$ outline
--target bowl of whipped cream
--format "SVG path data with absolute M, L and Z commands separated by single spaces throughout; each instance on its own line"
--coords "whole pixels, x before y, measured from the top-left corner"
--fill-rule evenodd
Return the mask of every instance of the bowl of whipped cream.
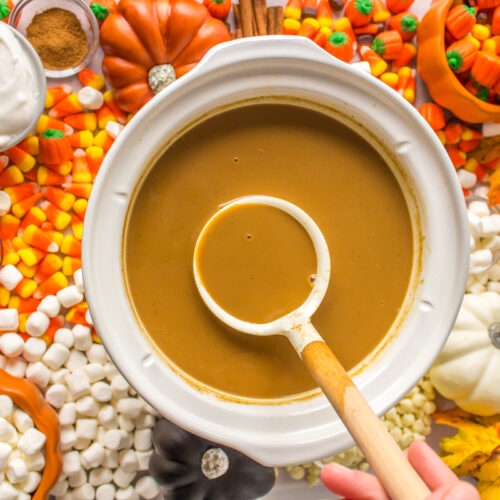
M 43 67 L 39 57 L 29 42 L 17 31 L 5 23 L 0 23 L 0 61 L 2 61 L 2 70 L 0 74 L 0 125 L 0 151 L 6 150 L 21 141 L 35 126 L 44 108 L 46 89 L 46 80 Z

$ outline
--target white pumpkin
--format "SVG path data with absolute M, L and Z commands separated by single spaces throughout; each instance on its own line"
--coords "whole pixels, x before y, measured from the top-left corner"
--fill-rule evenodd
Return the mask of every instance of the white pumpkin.
M 478 295 L 466 294 L 455 325 L 448 340 L 429 373 L 431 382 L 440 393 L 447 398 L 455 401 L 458 406 L 467 411 L 478 415 L 487 416 L 500 412 L 500 295 L 493 292 L 486 292 Z

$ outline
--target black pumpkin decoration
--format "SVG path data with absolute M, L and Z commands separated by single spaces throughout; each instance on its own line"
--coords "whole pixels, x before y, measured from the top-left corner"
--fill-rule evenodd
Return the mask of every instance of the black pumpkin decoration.
M 191 434 L 165 419 L 157 421 L 153 434 L 154 452 L 150 460 L 150 472 L 154 479 L 163 486 L 165 500 L 251 500 L 265 495 L 274 485 L 276 476 L 275 469 L 263 466 L 246 456 L 235 450 L 206 440 Z

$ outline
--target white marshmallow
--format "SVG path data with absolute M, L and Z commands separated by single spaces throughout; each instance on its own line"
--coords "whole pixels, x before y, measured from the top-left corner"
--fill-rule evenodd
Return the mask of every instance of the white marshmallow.
M 60 443 L 63 451 L 69 451 L 73 447 L 77 440 L 76 432 L 71 424 L 66 426 L 61 426 L 60 435 Z
M 486 286 L 487 291 L 491 291 L 493 292 L 500 293 L 500 282 L 494 282 L 490 281 L 489 283 L 488 281 L 487 288 Z
M 5 481 L 4 481 L 0 483 L 0 498 L 3 500 L 18 500 L 19 496 L 18 490 L 13 486 L 9 483 Z
M 94 441 L 88 448 L 81 452 L 80 457 L 82 466 L 86 469 L 94 469 L 98 467 L 103 463 L 105 456 L 105 448 L 100 444 Z
M 71 285 L 57 292 L 56 296 L 59 301 L 64 308 L 69 308 L 83 301 L 83 294 L 79 291 L 75 285 Z
M 488 198 L 489 186 L 481 185 L 474 187 L 473 195 L 486 199 Z
M 74 348 L 80 351 L 86 351 L 91 348 L 93 343 L 91 335 L 91 329 L 82 325 L 77 324 L 73 327 L 74 343 Z
M 132 486 L 123 489 L 119 489 L 116 493 L 116 500 L 139 500 L 139 498 L 137 494 Z
M 138 429 L 152 428 L 154 427 L 156 422 L 156 418 L 152 415 L 147 413 L 142 413 L 135 421 L 135 427 Z
M 104 434 L 103 439 L 101 444 L 107 448 L 113 450 L 117 451 L 124 448 L 127 442 L 127 438 L 128 436 L 126 432 L 120 429 L 111 429 Z
M 470 237 L 470 241 L 469 245 L 470 247 L 470 251 L 474 251 L 475 250 L 477 245 L 476 240 L 471 233 Z
M 99 404 L 90 396 L 86 396 L 76 401 L 76 410 L 81 416 L 95 417 L 97 416 L 100 408 Z
M 62 367 L 69 357 L 70 353 L 69 349 L 63 345 L 59 343 L 52 343 L 45 354 L 43 355 L 42 360 L 47 366 L 53 370 L 56 370 Z
M 88 359 L 90 363 L 98 363 L 104 366 L 107 362 L 106 352 L 103 346 L 99 344 L 93 344 L 86 353 Z
M 112 390 L 109 384 L 102 382 L 97 382 L 92 386 L 91 393 L 93 398 L 97 401 L 101 403 L 109 402 L 112 398 Z
M 500 248 L 500 236 L 497 235 L 481 239 L 481 246 L 483 249 L 486 248 L 492 250 L 492 252 Z
M 31 500 L 32 498 L 32 496 L 30 494 L 26 493 L 23 491 L 19 489 L 18 490 L 18 495 L 17 500 Z
M 122 375 L 117 375 L 112 379 L 111 384 L 112 391 L 113 395 L 113 398 L 118 399 L 126 398 L 127 394 L 128 396 L 129 385 Z
M 480 223 L 480 228 L 481 236 L 484 237 L 494 236 L 500 232 L 500 214 L 494 214 L 481 218 Z
M 109 135 L 115 140 L 124 128 L 124 125 L 118 123 L 114 121 L 109 121 L 106 125 L 105 129 L 108 134 Z
M 153 453 L 153 450 L 150 450 L 146 451 L 136 451 L 135 453 L 138 463 L 138 470 L 141 471 L 145 471 L 149 469 L 149 462 L 151 457 Z
M 136 475 L 135 471 L 130 473 L 123 470 L 123 469 L 119 467 L 114 471 L 113 478 L 113 482 L 120 488 L 127 488 L 132 482 Z
M 90 393 L 90 385 L 87 379 L 82 372 L 74 372 L 66 376 L 66 382 L 69 389 L 74 399 L 78 399 Z
M 27 364 L 25 360 L 20 358 L 9 358 L 4 368 L 5 371 L 11 375 L 21 378 L 24 378 L 26 373 L 27 368 Z
M 350 66 L 357 69 L 362 72 L 366 73 L 371 74 L 371 69 L 369 63 L 366 61 L 360 61 L 350 64 Z
M 135 485 L 135 490 L 138 495 L 142 497 L 146 500 L 150 500 L 154 499 L 158 494 L 159 496 L 160 491 L 159 487 L 155 480 L 150 476 L 144 476 L 139 479 Z
M 0 442 L 0 470 L 4 470 L 7 466 L 9 457 L 12 451 L 12 447 L 8 444 L 6 443 Z
M 89 475 L 89 484 L 95 487 L 105 484 L 110 483 L 113 479 L 113 473 L 111 469 L 101 467 L 92 470 Z
M 40 360 L 46 351 L 47 347 L 46 343 L 42 339 L 30 337 L 25 343 L 24 346 L 23 356 L 26 361 L 31 362 L 35 362 Z
M 84 438 L 77 438 L 77 441 L 73 447 L 75 449 L 81 451 L 87 449 L 91 444 L 92 440 Z
M 87 365 L 87 358 L 84 353 L 76 350 L 72 350 L 68 359 L 65 364 L 65 367 L 72 372 L 76 372 L 76 371 L 80 370 Z
M 0 216 L 6 215 L 7 214 L 11 207 L 11 201 L 10 197 L 4 190 L 0 191 Z
M 65 402 L 66 397 L 67 393 L 67 387 L 61 384 L 54 384 L 46 391 L 45 397 L 48 403 L 52 406 L 58 409 L 62 407 Z
M 106 379 L 111 382 L 115 377 L 119 375 L 119 373 L 115 366 L 111 363 L 107 363 L 104 368 L 105 369 Z
M 54 485 L 51 489 L 50 494 L 56 497 L 61 497 L 65 496 L 68 491 L 69 486 L 67 480 L 63 480 L 59 479 Z
M 489 206 L 488 208 L 487 202 L 479 201 L 472 201 L 468 206 L 468 211 L 472 214 L 479 216 L 477 217 L 482 217 L 490 215 Z
M 135 424 L 133 420 L 121 414 L 118 417 L 118 425 L 119 427 L 127 432 L 132 432 L 135 428 Z
M 87 309 L 85 317 L 86 322 L 91 325 L 93 325 L 94 324 L 89 309 Z
M 18 447 L 22 453 L 26 455 L 31 456 L 35 454 L 41 450 L 45 444 L 46 440 L 46 435 L 34 428 L 32 428 L 27 430 L 25 434 L 21 437 L 18 443 Z
M 73 472 L 68 475 L 68 482 L 70 487 L 73 488 L 78 488 L 85 484 L 87 481 L 87 475 L 85 471 L 81 468 L 77 471 Z
M 38 472 L 43 470 L 45 466 L 45 459 L 44 455 L 41 451 L 31 456 L 25 457 L 28 470 L 29 471 L 38 471 Z
M 480 218 L 476 215 L 470 212 L 467 213 L 468 217 L 469 225 L 470 232 L 473 237 L 478 238 L 480 237 Z
M 74 343 L 74 339 L 72 331 L 68 328 L 61 328 L 56 331 L 54 338 L 54 342 L 62 345 L 69 349 L 73 347 Z
M 16 484 L 24 480 L 28 476 L 28 472 L 27 467 L 25 461 L 21 458 L 15 458 L 9 460 L 5 473 L 7 477 L 11 484 Z
M 21 336 L 16 333 L 4 333 L 0 338 L 0 349 L 4 355 L 10 358 L 14 358 L 19 356 L 24 350 L 25 343 Z
M 96 363 L 90 363 L 84 367 L 83 371 L 91 383 L 96 382 L 105 378 L 105 372 L 104 367 L 100 364 Z
M 26 493 L 31 493 L 35 491 L 38 487 L 40 483 L 41 479 L 41 475 L 37 472 L 28 472 L 27 476 L 20 484 L 21 489 Z
M 498 135 L 500 135 L 500 123 L 486 122 L 482 124 L 482 133 L 484 137 L 490 137 Z
M 69 370 L 65 368 L 62 368 L 58 370 L 53 372 L 51 376 L 51 380 L 50 380 L 52 384 L 65 384 L 66 377 L 69 372 Z
M 109 405 L 104 405 L 99 411 L 97 417 L 99 424 L 109 429 L 117 427 L 117 417 L 116 412 L 113 406 Z
M 32 419 L 27 413 L 20 409 L 16 408 L 13 413 L 13 421 L 15 426 L 19 432 L 24 433 L 35 426 Z
M 102 93 L 96 89 L 90 86 L 84 86 L 78 93 L 78 100 L 82 106 L 90 110 L 96 110 L 100 108 L 104 103 L 104 98 Z
M 93 487 L 89 484 L 84 484 L 72 491 L 72 500 L 94 500 L 95 496 L 95 491 Z
M 101 443 L 103 442 L 104 436 L 108 429 L 107 429 L 102 426 L 98 426 L 97 433 L 95 441 Z
M 106 484 L 99 486 L 96 491 L 96 500 L 115 500 L 116 489 L 114 485 L 112 484 Z
M 139 451 L 146 451 L 150 449 L 152 445 L 152 429 L 141 429 L 134 432 L 134 448 Z
M 0 270 L 0 282 L 5 288 L 9 290 L 13 290 L 20 282 L 23 278 L 22 274 L 13 264 L 9 264 L 5 266 Z
M 19 325 L 18 312 L 16 309 L 0 309 L 0 331 L 18 330 L 17 329 Z
M 42 362 L 38 361 L 29 365 L 26 371 L 26 378 L 42 389 L 46 387 L 50 381 L 51 373 L 49 369 Z
M 105 449 L 105 454 L 104 459 L 102 463 L 103 466 L 108 468 L 115 469 L 119 466 L 118 459 L 118 451 L 114 450 Z
M 77 419 L 76 424 L 76 434 L 78 438 L 92 440 L 96 437 L 97 431 L 97 424 L 98 426 L 97 420 L 93 419 Z
M 460 169 L 457 173 L 459 181 L 461 185 L 464 189 L 469 189 L 473 187 L 476 183 L 477 182 L 477 178 L 475 174 L 464 169 Z
M 78 269 L 73 275 L 73 278 L 76 286 L 79 292 L 84 293 L 83 278 L 83 274 L 82 269 Z
M 0 417 L 6 418 L 8 417 L 13 413 L 14 409 L 13 401 L 12 400 L 9 396 L 5 395 L 0 395 Z
M 474 251 L 470 255 L 470 260 L 469 265 L 471 270 L 478 269 L 485 267 L 491 264 L 492 260 L 492 254 L 491 250 L 487 249 L 482 249 Z
M 61 426 L 65 426 L 74 424 L 76 420 L 76 406 L 74 402 L 64 403 L 58 414 L 59 420 Z
M 41 301 L 37 308 L 37 311 L 41 312 L 47 315 L 48 317 L 53 318 L 57 316 L 60 312 L 61 306 L 59 301 L 55 295 L 46 295 Z
M 120 451 L 118 456 L 119 458 L 119 464 L 120 468 L 126 472 L 131 473 L 136 472 L 139 466 L 136 454 L 132 449 L 128 449 Z
M 134 419 L 138 417 L 141 413 L 143 406 L 142 402 L 140 400 L 133 398 L 125 398 L 118 401 L 116 406 L 117 412 L 123 414 L 129 418 Z
M 68 475 L 77 471 L 81 470 L 80 455 L 78 451 L 71 451 L 63 454 L 63 462 L 62 469 L 64 474 Z
M 26 329 L 27 333 L 34 337 L 39 337 L 45 333 L 50 324 L 50 320 L 48 316 L 44 313 L 39 311 L 34 311 L 36 312 L 31 313 L 26 323 Z

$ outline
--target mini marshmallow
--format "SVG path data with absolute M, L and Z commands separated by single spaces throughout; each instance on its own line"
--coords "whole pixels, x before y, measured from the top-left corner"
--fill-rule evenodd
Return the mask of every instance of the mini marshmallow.
M 65 384 L 65 382 L 67 374 L 69 374 L 69 370 L 65 368 L 61 368 L 61 369 L 54 371 L 51 376 L 50 382 L 53 384 Z
M 76 434 L 78 438 L 92 440 L 96 437 L 97 431 L 97 424 L 98 426 L 97 420 L 93 419 L 77 419 L 76 424 Z
M 32 428 L 27 430 L 25 434 L 21 437 L 18 443 L 18 447 L 20 451 L 26 455 L 31 456 L 41 450 L 45 444 L 46 440 L 46 435 L 34 428 Z
M 68 482 L 70 487 L 73 488 L 78 488 L 85 484 L 87 481 L 87 476 L 86 472 L 82 469 L 81 468 L 77 471 L 73 472 L 72 473 L 68 475 Z M 73 498 L 72 494 L 70 498 Z
M 156 422 L 156 418 L 153 415 L 145 413 L 142 413 L 135 421 L 135 427 L 138 429 L 152 428 L 154 427 Z
M 92 440 L 85 438 L 77 438 L 77 441 L 73 447 L 75 449 L 81 451 L 87 449 L 91 444 Z
M 71 424 L 66 426 L 61 426 L 60 435 L 60 443 L 63 451 L 69 451 L 73 447 L 77 440 L 76 432 Z
M 9 211 L 11 207 L 11 201 L 10 197 L 4 190 L 0 191 L 0 216 L 6 215 Z
M 59 422 L 61 426 L 65 426 L 74 424 L 76 420 L 76 405 L 74 402 L 64 403 L 58 414 Z
M 128 433 L 120 429 L 112 429 L 107 431 L 103 437 L 101 445 L 102 443 L 106 448 L 117 451 L 124 448 L 127 442 Z
M 479 185 L 474 188 L 473 194 L 478 197 L 486 199 L 488 198 L 489 186 L 483 185 Z
M 14 289 L 20 282 L 23 278 L 22 274 L 13 264 L 9 264 L 5 266 L 0 270 L 0 282 L 6 289 L 10 291 Z
M 482 237 L 494 236 L 500 232 L 500 214 L 494 214 L 481 218 L 480 223 L 480 232 Z
M 54 342 L 62 345 L 69 349 L 73 348 L 74 342 L 74 337 L 72 331 L 68 328 L 61 328 L 56 331 L 54 338 Z
M 117 468 L 119 464 L 118 459 L 118 451 L 114 450 L 105 449 L 105 453 L 104 458 L 102 464 L 103 466 L 108 468 L 115 469 Z
M 487 202 L 479 201 L 472 201 L 468 206 L 468 210 L 470 213 L 475 215 L 479 217 L 489 216 L 490 215 L 490 211 Z
M 15 377 L 24 378 L 26 373 L 27 368 L 27 364 L 25 360 L 20 358 L 9 358 L 4 368 L 6 372 Z
M 48 316 L 44 313 L 39 311 L 34 311 L 36 312 L 31 313 L 26 323 L 26 329 L 27 333 L 34 337 L 39 337 L 45 333 L 50 324 L 50 320 Z
M 123 447 L 120 449 L 123 449 L 132 448 L 134 443 L 134 437 L 132 433 L 127 433 L 127 435 L 125 439 Z
M 113 473 L 111 469 L 101 467 L 91 470 L 88 481 L 92 486 L 96 487 L 105 484 L 110 483 L 113 479 Z
M 93 344 L 90 348 L 86 353 L 88 359 L 90 363 L 98 363 L 104 366 L 107 362 L 106 352 L 103 346 L 99 344 Z
M 24 480 L 28 476 L 28 472 L 27 467 L 25 461 L 21 458 L 15 458 L 9 460 L 5 473 L 7 477 L 11 484 L 16 484 Z
M 87 365 L 87 358 L 84 353 L 76 350 L 72 350 L 68 359 L 65 364 L 65 367 L 72 372 L 77 372 L 75 371 L 80 370 Z
M 370 65 L 367 61 L 359 61 L 351 64 L 350 65 L 350 66 L 357 69 L 362 72 L 369 74 L 371 74 L 371 70 Z
M 104 102 L 104 98 L 102 93 L 96 89 L 90 86 L 84 86 L 78 93 L 78 100 L 81 105 L 89 110 L 97 110 L 103 106 Z
M 86 351 L 90 349 L 93 343 L 91 335 L 91 329 L 82 325 L 77 324 L 73 327 L 72 331 L 74 336 L 74 348 L 80 351 Z
M 12 400 L 9 396 L 5 395 L 0 395 L 0 417 L 6 418 L 8 417 L 13 413 L 14 409 L 13 401 Z
M 57 316 L 60 312 L 61 306 L 59 301 L 55 295 L 46 295 L 42 300 L 38 306 L 37 311 L 41 312 L 47 315 L 48 317 L 53 318 Z
M 480 237 L 480 218 L 476 215 L 470 212 L 467 213 L 468 217 L 469 225 L 470 232 L 473 237 L 478 238 Z
M 76 401 L 76 410 L 81 416 L 95 417 L 97 416 L 100 408 L 97 402 L 90 396 L 86 396 Z
M 138 470 L 141 471 L 145 471 L 149 469 L 149 462 L 151 457 L 153 453 L 153 450 L 149 450 L 147 451 L 135 451 L 136 459 L 137 457 L 138 466 Z
M 112 390 L 109 384 L 102 382 L 97 382 L 92 386 L 91 390 L 91 394 L 93 398 L 97 401 L 101 403 L 109 402 L 112 398 Z
M 98 467 L 103 463 L 105 456 L 105 448 L 100 444 L 94 441 L 88 448 L 81 452 L 80 457 L 82 466 L 86 469 L 94 469 Z
M 69 308 L 83 301 L 83 294 L 79 291 L 75 285 L 71 285 L 57 292 L 56 296 L 59 301 L 64 308 Z
M 66 376 L 66 382 L 69 389 L 74 399 L 78 399 L 90 393 L 91 388 L 89 383 L 87 379 L 82 372 L 74 372 Z
M 487 291 L 491 291 L 493 292 L 500 293 L 500 282 L 494 282 L 490 281 L 489 283 L 488 281 L 487 288 L 486 286 Z
M 139 500 L 139 498 L 137 494 L 132 486 L 122 489 L 118 489 L 115 496 L 116 500 Z
M 83 371 L 89 380 L 89 382 L 93 383 L 98 381 L 104 379 L 105 373 L 104 367 L 100 364 L 96 363 L 90 363 L 83 368 Z
M 38 472 L 43 470 L 45 466 L 45 459 L 44 455 L 41 451 L 31 456 L 25 457 L 26 462 L 28 470 L 29 471 L 36 471 Z
M 99 411 L 97 417 L 99 424 L 109 429 L 117 427 L 117 417 L 116 412 L 113 406 L 109 405 L 104 405 Z
M 47 347 L 46 343 L 42 339 L 30 337 L 25 343 L 24 346 L 23 356 L 26 361 L 31 362 L 36 362 L 40 360 L 46 351 Z
M 53 370 L 56 370 L 62 367 L 67 360 L 70 354 L 69 349 L 63 345 L 58 343 L 52 343 L 45 354 L 43 355 L 42 360 L 47 366 Z
M 116 406 L 117 412 L 122 414 L 129 418 L 134 419 L 138 417 L 141 413 L 143 406 L 142 402 L 137 399 L 133 398 L 125 398 L 118 401 Z
M 105 129 L 109 136 L 113 138 L 115 140 L 124 128 L 124 125 L 118 123 L 113 121 L 109 121 L 106 125 Z
M 470 260 L 469 265 L 471 270 L 478 269 L 485 267 L 491 264 L 492 260 L 492 254 L 491 250 L 487 249 L 483 249 L 474 251 L 470 255 Z
M 54 384 L 46 391 L 45 397 L 48 403 L 52 406 L 58 409 L 62 407 L 65 402 L 66 395 L 67 393 L 67 389 L 65 385 L 59 384 Z
M 24 433 L 35 426 L 32 419 L 27 413 L 20 409 L 16 408 L 13 413 L 13 422 L 16 428 L 19 432 Z
M 159 417 L 160 415 L 157 410 L 146 402 L 147 401 L 142 400 L 143 406 L 144 411 L 149 414 L 155 417 Z
M 84 293 L 83 276 L 83 274 L 82 269 L 78 269 L 73 275 L 73 278 L 76 286 L 79 292 Z
M 81 470 L 80 455 L 78 451 L 71 451 L 63 454 L 63 460 L 62 471 L 67 475 Z
M 35 491 L 38 487 L 40 483 L 41 479 L 41 475 L 37 472 L 28 472 L 27 476 L 20 484 L 21 489 L 26 493 L 31 493 Z
M 15 309 L 0 309 L 0 331 L 8 331 L 17 330 L 19 325 L 18 311 Z
M 117 375 L 112 379 L 111 384 L 112 392 L 115 399 L 125 398 L 128 394 L 129 385 L 122 375 Z
M 141 429 L 134 432 L 134 448 L 139 451 L 146 451 L 150 449 L 152 445 L 152 429 Z
M 0 498 L 3 500 L 18 500 L 19 496 L 18 490 L 13 486 L 9 483 L 5 481 L 4 481 L 0 483 Z
M 46 387 L 50 381 L 51 373 L 49 369 L 42 362 L 38 361 L 29 365 L 26 371 L 26 378 L 42 389 Z
M 9 457 L 12 451 L 12 447 L 8 444 L 6 443 L 0 442 L 0 470 L 4 470 L 7 466 Z
M 135 424 L 133 420 L 121 414 L 118 417 L 118 425 L 119 427 L 127 432 L 132 432 L 135 428 Z
M 486 122 L 482 124 L 482 133 L 484 137 L 490 137 L 498 135 L 500 135 L 500 123 Z
M 119 465 L 122 470 L 129 473 L 133 473 L 137 472 L 139 466 L 137 457 L 135 452 L 130 449 L 120 451 L 118 456 L 119 458 Z
M 24 350 L 25 343 L 21 336 L 16 333 L 4 333 L 0 338 L 0 349 L 4 355 L 10 358 L 14 358 L 19 356 Z
M 116 487 L 112 484 L 106 484 L 99 486 L 96 491 L 96 500 L 115 500 L 116 491 Z
M 57 498 L 57 497 L 61 497 L 65 496 L 68 491 L 69 486 L 67 481 L 65 480 L 58 480 L 51 489 L 49 493 Z
M 125 488 L 129 486 L 135 478 L 136 474 L 134 471 L 130 473 L 125 471 L 119 466 L 114 472 L 113 477 L 113 482 L 120 488 Z
M 159 495 L 160 491 L 159 487 L 155 480 L 150 476 L 144 476 L 139 479 L 135 485 L 135 490 L 138 495 L 142 497 L 146 500 L 151 500 L 155 498 L 155 497 Z
M 477 182 L 477 178 L 475 174 L 464 169 L 460 169 L 457 173 L 459 181 L 461 185 L 464 189 L 469 189 L 473 187 L 476 183 Z

